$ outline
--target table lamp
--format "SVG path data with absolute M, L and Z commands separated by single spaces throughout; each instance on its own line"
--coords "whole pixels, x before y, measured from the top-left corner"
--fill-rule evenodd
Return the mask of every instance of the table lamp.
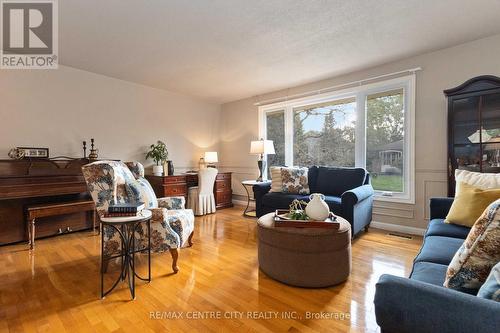
M 216 167 L 216 163 L 218 163 L 218 156 L 217 152 L 205 152 L 204 160 L 207 165 L 207 167 L 211 167 L 214 168 Z
M 261 139 L 256 141 L 251 141 L 250 154 L 254 154 L 259 155 L 258 166 L 260 174 L 257 180 L 258 182 L 262 182 L 265 172 L 266 168 L 266 163 L 263 159 L 265 155 L 275 154 L 274 144 L 272 140 L 265 140 Z

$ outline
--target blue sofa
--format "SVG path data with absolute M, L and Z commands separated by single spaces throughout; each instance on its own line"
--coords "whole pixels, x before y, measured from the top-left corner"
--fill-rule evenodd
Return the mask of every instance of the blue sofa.
M 453 198 L 432 198 L 430 202 L 430 221 L 421 250 L 414 260 L 413 269 L 409 278 L 405 278 L 388 275 L 382 275 L 377 283 L 374 303 L 377 322 L 383 333 L 411 333 L 438 332 L 442 333 L 473 332 L 484 333 L 500 331 L 500 303 L 474 296 L 475 291 L 462 292 L 443 287 L 447 268 L 453 257 L 469 233 L 470 228 L 444 223 L 445 218 L 453 202 Z
M 364 228 L 367 229 L 371 221 L 372 217 L 373 198 L 374 192 L 370 182 L 369 174 L 365 169 L 361 168 L 323 167 L 314 166 L 309 168 L 308 175 L 308 181 L 311 193 L 321 193 L 325 195 L 325 200 L 333 213 L 341 216 L 351 223 L 352 237 Z M 271 183 L 262 183 L 253 186 L 256 203 L 256 213 L 258 217 L 268 213 L 273 212 L 277 209 L 288 209 L 291 202 L 295 199 L 309 201 L 309 195 L 304 195 L 270 192 L 271 187 Z

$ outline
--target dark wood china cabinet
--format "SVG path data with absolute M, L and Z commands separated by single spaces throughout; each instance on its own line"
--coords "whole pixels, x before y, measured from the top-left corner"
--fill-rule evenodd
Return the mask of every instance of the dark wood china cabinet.
M 444 94 L 448 97 L 448 196 L 454 196 L 455 188 L 454 172 L 457 168 L 472 171 L 486 173 L 500 173 L 500 77 L 485 75 L 473 78 L 457 87 L 445 90 Z

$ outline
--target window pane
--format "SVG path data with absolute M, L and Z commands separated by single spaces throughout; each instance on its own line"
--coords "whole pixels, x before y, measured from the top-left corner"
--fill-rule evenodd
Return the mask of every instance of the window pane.
M 367 125 L 366 132 L 367 146 L 366 165 L 368 170 L 372 176 L 372 185 L 375 190 L 397 192 L 404 192 L 404 184 L 403 177 L 407 171 L 404 168 L 404 135 L 404 93 L 403 89 L 395 90 L 371 95 L 367 96 L 366 107 L 367 105 Z
M 273 141 L 275 149 L 275 155 L 267 155 L 267 163 L 268 167 L 273 166 L 281 166 L 285 165 L 285 140 L 284 111 L 282 110 L 280 111 L 270 112 L 266 114 L 266 121 L 267 125 L 266 132 L 266 138 Z M 270 175 L 267 176 L 270 178 Z
M 483 154 L 486 158 L 483 157 L 482 164 L 482 172 L 491 173 L 498 173 L 500 170 L 500 121 L 499 117 L 500 111 L 500 93 L 496 93 L 483 96 L 483 104 L 481 112 L 481 116 L 482 126 L 486 132 L 481 135 L 482 142 Z
M 297 108 L 293 109 L 294 125 L 293 137 L 294 165 L 307 166 L 317 165 L 330 166 L 354 166 L 355 162 L 355 138 L 356 106 L 354 97 L 351 98 L 339 100 Z

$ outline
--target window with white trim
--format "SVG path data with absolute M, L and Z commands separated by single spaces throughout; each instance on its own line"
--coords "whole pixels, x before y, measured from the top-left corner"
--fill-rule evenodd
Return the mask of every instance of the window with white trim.
M 370 172 L 373 187 L 379 200 L 414 203 L 414 101 L 415 75 L 410 75 L 394 79 L 360 86 L 350 89 L 261 106 L 259 107 L 260 137 L 274 141 L 276 154 L 267 156 L 268 166 L 279 165 L 292 165 L 307 166 L 316 165 L 329 166 L 364 167 Z

